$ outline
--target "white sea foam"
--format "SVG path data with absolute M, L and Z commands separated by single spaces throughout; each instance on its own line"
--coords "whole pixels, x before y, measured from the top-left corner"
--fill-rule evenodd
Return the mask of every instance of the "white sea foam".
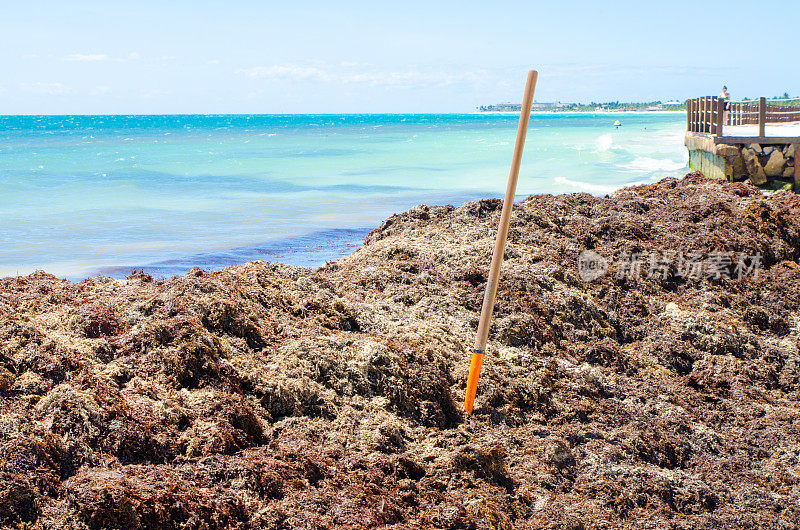
M 612 147 L 613 143 L 613 138 L 611 134 L 604 134 L 600 136 L 595 140 L 596 151 L 601 152 L 608 151 Z
M 563 184 L 576 188 L 580 191 L 596 194 L 609 194 L 622 188 L 632 186 L 651 184 L 659 179 L 656 177 L 652 177 L 645 180 L 641 180 L 612 185 L 614 184 L 595 184 L 571 179 L 564 177 L 557 177 L 553 180 L 557 183 Z
M 675 162 L 674 160 L 666 159 L 658 159 L 650 157 L 639 157 L 628 163 L 624 164 L 620 164 L 617 166 L 632 171 L 647 173 L 655 171 L 675 171 L 685 167 L 687 162 Z
M 564 177 L 555 177 L 554 181 L 560 184 L 564 184 L 579 189 L 577 190 L 593 193 L 600 193 L 604 194 L 613 192 L 623 186 L 621 185 L 612 185 L 588 183 L 571 179 Z

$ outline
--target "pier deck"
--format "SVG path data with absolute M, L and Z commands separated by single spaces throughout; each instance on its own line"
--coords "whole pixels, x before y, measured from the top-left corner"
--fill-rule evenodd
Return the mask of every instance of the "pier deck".
M 766 124 L 764 127 L 764 135 L 759 137 L 759 127 L 757 124 L 751 125 L 728 125 L 724 127 L 724 135 L 720 136 L 715 136 L 715 143 L 720 144 L 757 143 L 782 144 L 791 144 L 800 142 L 800 121 L 796 122 Z
M 757 101 L 729 102 L 720 98 L 708 96 L 687 101 L 687 130 L 684 143 L 689 151 L 689 166 L 709 177 L 736 181 L 748 179 L 754 185 L 775 189 L 794 189 L 800 192 L 800 164 L 796 164 L 797 154 L 800 150 L 800 105 L 792 104 L 791 100 L 768 100 L 761 98 Z

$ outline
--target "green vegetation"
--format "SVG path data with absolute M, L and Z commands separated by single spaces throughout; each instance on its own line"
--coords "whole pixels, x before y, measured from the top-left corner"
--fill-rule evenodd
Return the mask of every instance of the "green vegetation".
M 639 111 L 651 109 L 666 110 L 685 110 L 685 103 L 675 104 L 666 104 L 662 101 L 640 102 L 625 102 L 615 101 L 613 102 L 592 102 L 589 104 L 573 103 L 565 104 L 560 108 L 564 110 L 584 112 L 595 111 L 601 109 L 611 111 Z
M 534 102 L 533 107 L 534 112 L 544 110 L 555 112 L 585 112 L 608 111 L 635 111 L 658 110 L 685 110 L 685 103 L 676 101 L 664 102 L 660 101 L 640 102 L 626 102 L 615 101 L 611 102 L 592 102 L 588 104 L 578 103 L 546 103 Z M 482 112 L 519 112 L 522 106 L 517 103 L 499 103 L 492 105 L 484 105 L 476 108 Z
M 800 104 L 800 98 L 796 97 L 792 98 L 788 92 L 784 92 L 781 96 L 776 96 L 772 98 L 768 98 L 768 101 L 770 104 L 782 106 L 795 106 Z M 752 98 L 744 97 L 741 101 L 748 102 L 758 102 L 758 98 Z

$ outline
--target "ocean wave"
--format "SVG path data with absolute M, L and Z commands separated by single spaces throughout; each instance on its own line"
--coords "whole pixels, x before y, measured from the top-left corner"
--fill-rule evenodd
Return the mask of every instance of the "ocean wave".
M 622 185 L 594 184 L 570 179 L 565 177 L 555 177 L 555 183 L 564 184 L 582 191 L 596 194 L 600 193 L 604 194 L 612 192 L 624 186 Z
M 584 192 L 588 192 L 594 194 L 609 194 L 620 189 L 625 187 L 651 184 L 660 179 L 657 177 L 650 177 L 645 180 L 639 180 L 616 184 L 595 184 L 571 179 L 564 177 L 555 177 L 555 183 L 564 184 Z
M 658 159 L 650 157 L 639 157 L 628 163 L 618 165 L 618 167 L 633 171 L 646 173 L 656 171 L 676 171 L 685 167 L 687 162 L 675 162 L 674 160 L 666 159 Z
M 612 148 L 613 142 L 613 138 L 611 134 L 603 134 L 596 139 L 595 142 L 596 151 L 601 152 L 607 151 Z

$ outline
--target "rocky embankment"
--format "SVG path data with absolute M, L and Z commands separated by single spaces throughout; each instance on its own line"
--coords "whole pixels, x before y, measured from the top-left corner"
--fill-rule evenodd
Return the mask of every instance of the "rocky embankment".
M 0 281 L 0 525 L 27 528 L 665 528 L 796 527 L 800 518 L 800 353 L 800 196 L 782 192 L 767 196 L 748 184 L 709 181 L 696 174 L 623 190 L 606 199 L 587 195 L 533 196 L 516 205 L 490 341 L 473 418 L 459 412 L 500 202 L 493 199 L 454 207 L 419 207 L 389 219 L 352 255 L 317 271 L 257 262 L 215 273 L 199 271 L 163 282 L 138 273 L 122 281 L 100 278 L 73 284 L 43 273 Z M 580 253 L 588 249 L 607 260 L 612 268 L 588 282 L 575 266 Z M 644 266 L 638 275 L 624 256 L 656 256 L 663 267 Z M 684 268 L 699 259 L 705 268 Z
M 744 180 L 748 177 L 752 183 L 758 186 L 765 185 L 772 181 L 774 187 L 785 186 L 787 190 L 792 189 L 795 172 L 795 144 L 764 146 L 757 144 L 749 144 L 740 148 L 740 155 L 733 164 L 733 180 Z

